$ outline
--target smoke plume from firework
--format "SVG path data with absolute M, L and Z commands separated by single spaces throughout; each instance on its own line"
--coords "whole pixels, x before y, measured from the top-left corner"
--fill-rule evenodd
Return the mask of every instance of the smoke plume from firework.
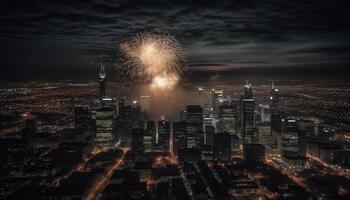
M 170 88 L 175 85 L 186 69 L 184 63 L 184 52 L 181 45 L 175 37 L 169 35 L 145 33 L 146 34 L 138 34 L 128 42 L 123 43 L 120 45 L 120 49 L 124 58 L 123 62 L 119 67 L 118 73 L 123 82 L 152 81 L 152 86 L 156 86 L 159 88 Z

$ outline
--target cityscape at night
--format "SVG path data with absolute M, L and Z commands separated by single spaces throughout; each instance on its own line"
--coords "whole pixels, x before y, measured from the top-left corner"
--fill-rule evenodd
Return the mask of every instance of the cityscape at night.
M 0 19 L 3 24 L 0 29 L 1 54 L 0 81 L 0 199 L 13 200 L 130 200 L 303 200 L 350 200 L 350 83 L 349 78 L 350 52 L 350 1 L 300 0 L 285 2 L 276 0 L 258 1 L 223 0 L 219 1 L 94 0 L 88 1 L 5 1 L 0 9 Z

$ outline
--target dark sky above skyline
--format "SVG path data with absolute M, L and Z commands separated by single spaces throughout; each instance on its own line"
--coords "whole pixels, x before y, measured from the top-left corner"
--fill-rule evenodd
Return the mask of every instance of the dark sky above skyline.
M 346 0 L 295 0 L 291 1 L 271 0 L 245 0 L 201 1 L 169 0 L 165 1 L 127 0 L 123 1 L 113 0 L 35 1 L 11 1 L 2 1 L 0 20 L 2 25 L 0 29 L 1 55 L 1 80 L 41 79 L 45 77 L 56 79 L 66 78 L 73 79 L 93 79 L 98 69 L 96 62 L 103 60 L 100 56 L 107 55 L 114 60 L 118 58 L 118 43 L 129 39 L 136 33 L 148 31 L 172 34 L 182 42 L 187 55 L 187 63 L 194 77 L 200 75 L 213 76 L 218 75 L 231 77 L 248 76 L 286 76 L 318 77 L 328 76 L 333 77 L 349 75 L 350 53 L 350 2 Z M 111 72 L 112 65 L 106 64 Z

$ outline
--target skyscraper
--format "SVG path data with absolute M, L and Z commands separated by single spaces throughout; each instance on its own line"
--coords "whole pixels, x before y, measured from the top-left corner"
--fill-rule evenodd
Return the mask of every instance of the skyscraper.
M 98 146 L 107 149 L 113 148 L 117 141 L 114 121 L 116 117 L 116 111 L 115 107 L 110 106 L 106 106 L 100 108 L 96 110 L 96 133 L 95 142 L 96 146 Z
M 255 124 L 254 107 L 254 103 L 255 103 L 254 99 L 243 99 L 242 104 L 242 112 L 243 116 L 242 125 L 242 133 L 243 143 L 254 143 L 254 132 Z
M 101 66 L 99 74 L 99 85 L 100 99 L 102 99 L 105 95 L 106 97 L 106 80 L 105 82 L 106 75 L 103 63 L 101 63 Z
M 218 118 L 219 116 L 219 107 L 222 103 L 224 101 L 223 90 L 219 90 L 213 89 L 212 92 L 212 102 L 213 114 L 214 118 Z
M 163 152 L 169 152 L 169 145 L 171 126 L 171 122 L 164 120 L 160 120 L 162 121 L 158 121 L 158 142 L 157 146 L 158 146 L 160 151 Z
M 280 131 L 281 126 L 280 121 L 281 123 L 281 118 L 280 118 L 278 106 L 279 106 L 279 90 L 276 88 L 275 87 L 274 81 L 272 81 L 270 96 L 269 100 L 270 112 L 271 118 L 270 116 L 271 124 L 271 129 L 275 131 Z
M 145 132 L 143 136 L 143 145 L 145 152 L 152 152 L 153 150 L 153 146 L 155 145 L 156 141 L 156 132 L 155 127 L 156 129 L 155 122 L 153 121 L 149 121 L 148 120 L 147 125 Z
M 262 122 L 258 123 L 257 123 L 256 127 L 258 132 L 258 139 L 259 143 L 264 145 L 267 149 L 270 145 L 271 147 L 272 142 L 271 125 L 269 122 L 260 123 Z
M 249 148 L 249 144 L 254 144 L 258 142 L 257 131 L 255 131 L 255 102 L 251 85 L 248 80 L 244 86 L 244 92 L 242 96 L 241 97 L 241 102 L 240 109 L 242 117 L 241 122 L 241 139 L 243 146 L 243 155 L 246 155 L 247 151 L 249 151 L 248 146 Z
M 205 127 L 208 126 L 213 126 L 213 117 L 211 104 L 205 104 L 203 107 L 203 128 L 205 131 Z
M 204 144 L 209 145 L 213 146 L 211 145 L 213 145 L 213 140 L 215 132 L 215 127 L 213 126 L 206 126 L 205 129 L 205 133 Z
M 242 143 L 245 144 L 253 143 L 257 142 L 257 138 L 255 132 L 255 115 L 254 113 L 255 101 L 253 97 L 253 93 L 252 90 L 251 85 L 247 80 L 247 82 L 244 87 L 244 93 L 241 98 L 241 104 L 242 124 L 242 136 L 241 134 L 242 139 Z
M 214 158 L 218 159 L 216 160 L 226 161 L 231 159 L 231 136 L 230 134 L 226 132 L 221 132 L 223 133 L 218 133 L 214 134 L 213 150 Z
M 290 117 L 286 117 L 288 118 L 282 119 L 282 125 L 281 144 L 281 154 L 282 158 L 289 158 L 298 157 L 299 153 L 298 143 L 298 132 L 297 123 L 296 119 Z
M 114 112 L 113 108 L 104 107 L 106 108 L 101 108 L 96 111 L 96 133 L 95 142 L 96 146 L 106 149 L 114 148 L 113 147 L 116 143 L 116 141 L 113 118 L 114 118 Z
M 77 105 L 79 106 L 75 106 L 74 110 L 75 116 L 75 127 L 83 130 L 87 130 L 89 127 L 90 117 L 89 106 L 87 105 Z
M 291 117 L 287 117 L 283 119 L 282 118 L 282 122 L 281 145 L 281 157 L 285 164 L 285 166 L 291 170 L 296 171 L 304 169 L 305 167 L 309 167 L 309 165 L 306 158 L 306 136 L 303 132 L 299 132 L 296 119 Z
M 131 134 L 131 130 L 137 128 L 144 128 L 144 122 L 140 120 L 141 115 L 140 114 L 140 110 L 141 110 L 139 106 L 136 107 L 128 105 L 130 106 L 121 106 L 118 111 L 119 111 L 117 117 L 116 121 L 116 125 L 118 136 L 120 136 L 122 142 L 126 144 L 130 142 L 132 138 Z
M 186 139 L 187 147 L 190 148 L 197 147 L 195 148 L 200 148 L 204 141 L 203 126 L 203 110 L 201 106 L 197 105 L 187 105 L 189 106 L 186 106 L 187 119 L 186 117 L 187 127 L 187 135 Z
M 222 105 L 219 108 L 219 132 L 228 132 L 231 134 L 236 134 L 237 132 L 237 101 L 232 101 L 230 104 Z
M 176 153 L 178 149 L 182 149 L 186 148 L 186 128 L 187 124 L 184 122 L 174 122 L 173 125 L 173 144 L 174 150 Z

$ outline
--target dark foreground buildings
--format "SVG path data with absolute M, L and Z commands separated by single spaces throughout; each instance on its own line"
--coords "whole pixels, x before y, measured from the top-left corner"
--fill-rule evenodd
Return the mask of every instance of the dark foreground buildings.
M 350 186 L 348 170 L 350 161 L 349 147 L 345 137 L 339 137 L 329 125 L 322 125 L 323 121 L 315 121 L 295 112 L 286 112 L 286 101 L 294 94 L 285 95 L 274 86 L 265 94 L 254 90 L 248 81 L 244 86 L 243 94 L 240 90 L 221 88 L 196 91 L 211 101 L 201 105 L 186 105 L 180 113 L 179 120 L 170 120 L 165 117 L 150 119 L 152 97 L 144 95 L 139 97 L 108 96 L 105 80 L 106 75 L 102 66 L 98 81 L 99 94 L 87 97 L 88 101 L 81 101 L 81 96 L 68 99 L 69 113 L 61 115 L 43 113 L 24 113 L 22 117 L 13 114 L 11 118 L 20 120 L 12 126 L 22 126 L 18 132 L 14 131 L 0 139 L 1 168 L 0 199 L 175 199 L 319 199 L 349 199 Z

